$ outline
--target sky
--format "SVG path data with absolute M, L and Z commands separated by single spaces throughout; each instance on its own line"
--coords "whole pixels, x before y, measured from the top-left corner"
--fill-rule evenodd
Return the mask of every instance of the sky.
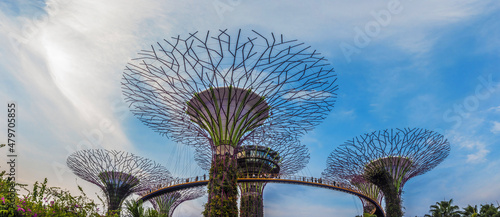
M 161 40 L 198 31 L 203 32 L 223 29 L 282 34 L 287 38 L 301 41 L 317 50 L 333 65 L 338 76 L 338 97 L 334 108 L 321 124 L 300 139 L 309 149 L 311 158 L 307 167 L 297 174 L 318 177 L 325 168 L 327 156 L 339 145 L 363 133 L 392 128 L 417 127 L 440 132 L 451 142 L 451 152 L 447 159 L 431 171 L 411 179 L 404 187 L 403 202 L 405 216 L 422 216 L 429 212 L 429 206 L 439 201 L 451 199 L 461 207 L 499 202 L 500 188 L 500 32 L 500 3 L 496 1 L 471 1 L 453 0 L 431 1 L 392 0 L 386 1 L 281 1 L 211 0 L 207 1 L 97 0 L 28 0 L 10 1 L 0 0 L 0 107 L 0 142 L 7 143 L 7 104 L 13 102 L 17 105 L 16 121 L 17 181 L 29 184 L 48 178 L 49 185 L 62 187 L 76 194 L 78 184 L 94 199 L 100 189 L 72 174 L 65 164 L 67 157 L 76 150 L 95 148 L 116 149 L 147 157 L 166 166 L 174 175 L 183 177 L 199 175 L 205 173 L 193 161 L 192 149 L 153 132 L 133 116 L 122 98 L 120 80 L 125 66 L 140 51 Z M 343 193 L 310 187 L 280 184 L 267 184 L 264 195 L 266 216 L 355 216 L 363 212 L 359 199 Z M 174 216 L 199 216 L 207 196 L 183 204 L 175 211 Z M 7 159 L 7 147 L 0 149 L 1 159 Z M 1 160 L 0 170 L 8 168 L 5 160 Z

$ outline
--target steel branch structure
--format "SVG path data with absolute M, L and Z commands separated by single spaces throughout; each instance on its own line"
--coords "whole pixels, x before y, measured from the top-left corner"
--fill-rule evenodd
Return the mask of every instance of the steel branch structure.
M 424 129 L 416 128 L 407 128 L 403 129 L 396 129 L 377 131 L 356 137 L 340 146 L 332 152 L 327 161 L 327 167 L 323 175 L 325 177 L 338 177 L 342 179 L 349 180 L 353 185 L 357 185 L 369 182 L 377 186 L 384 193 L 386 204 L 386 212 L 388 216 L 398 215 L 402 215 L 401 208 L 401 197 L 403 186 L 410 178 L 423 174 L 435 167 L 447 157 L 450 151 L 450 144 L 442 135 L 435 132 Z M 375 193 L 377 192 L 371 186 L 365 186 Z
M 306 147 L 299 142 L 296 138 L 286 135 L 262 136 L 265 132 L 265 128 L 259 128 L 253 133 L 252 137 L 257 137 L 245 142 L 238 150 L 237 158 L 238 178 L 269 178 L 292 175 L 305 167 L 309 161 L 310 156 Z M 259 217 L 263 216 L 263 194 L 264 188 L 267 182 L 242 182 L 238 184 L 241 192 L 240 203 L 240 216 L 251 217 Z M 212 151 L 206 146 L 202 146 L 196 150 L 195 159 L 204 170 L 210 170 Z M 259 145 L 251 145 L 248 141 L 252 141 Z
M 172 217 L 175 210 L 179 205 L 186 201 L 197 199 L 205 194 L 205 187 L 195 187 L 193 188 L 189 188 L 178 190 L 174 192 L 165 193 L 155 197 L 150 198 L 148 201 L 152 204 L 154 209 L 162 216 Z M 142 197 L 150 193 L 151 189 L 146 191 L 138 192 L 138 195 Z M 149 189 L 157 188 L 158 186 L 151 185 Z
M 291 136 L 300 136 L 321 122 L 333 107 L 336 97 L 336 75 L 326 59 L 309 47 L 294 40 L 285 40 L 282 35 L 277 37 L 273 34 L 267 37 L 255 31 L 244 33 L 229 34 L 225 29 L 213 34 L 208 33 L 203 35 L 194 33 L 183 39 L 179 36 L 155 45 L 148 50 L 141 51 L 140 56 L 127 66 L 122 81 L 123 94 L 131 106 L 131 111 L 143 122 L 154 130 L 179 142 L 190 145 L 209 145 L 213 154 L 210 174 L 209 195 L 209 203 L 206 207 L 206 215 L 237 215 L 236 164 L 236 151 L 251 135 L 254 129 L 265 126 L 268 131 L 264 134 L 285 133 Z
M 67 159 L 67 165 L 73 172 L 77 176 L 100 187 L 107 198 L 108 211 L 119 210 L 124 199 L 134 192 L 143 191 L 150 188 L 147 184 L 172 178 L 169 171 L 165 167 L 150 160 L 128 153 L 119 151 L 99 149 L 90 149 L 78 151 L 70 155 Z

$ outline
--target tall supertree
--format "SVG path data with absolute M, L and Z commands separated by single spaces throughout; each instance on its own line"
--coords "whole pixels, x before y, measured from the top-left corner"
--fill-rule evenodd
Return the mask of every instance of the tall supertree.
M 429 130 L 417 128 L 407 128 L 403 129 L 391 129 L 371 132 L 354 138 L 340 146 L 332 152 L 327 161 L 327 168 L 325 173 L 332 174 L 347 180 L 351 180 L 351 183 L 371 183 L 378 187 L 383 193 L 386 204 L 386 213 L 387 217 L 402 216 L 401 196 L 404 184 L 411 178 L 425 173 L 435 167 L 447 157 L 450 151 L 450 145 L 443 135 L 437 133 Z
M 205 189 L 202 185 L 202 187 L 195 187 L 191 188 L 183 189 L 177 191 L 164 194 L 154 197 L 148 200 L 153 206 L 153 207 L 161 216 L 172 217 L 175 210 L 178 206 L 184 202 L 202 197 L 205 193 Z M 138 193 L 141 197 L 145 195 L 150 193 L 149 189 L 148 191 L 143 191 Z M 150 189 L 154 187 L 155 186 L 150 186 Z
M 122 204 L 126 197 L 135 192 L 143 191 L 148 189 L 148 183 L 156 182 L 159 180 L 172 179 L 170 172 L 163 166 L 145 158 L 140 157 L 130 153 L 119 151 L 99 149 L 91 149 L 87 150 L 80 150 L 70 155 L 67 159 L 67 164 L 74 174 L 87 181 L 99 186 L 106 196 L 107 200 L 108 211 L 119 211 Z
M 243 142 L 249 138 L 255 128 L 267 125 L 270 133 L 282 132 L 294 136 L 301 135 L 321 122 L 333 107 L 336 97 L 336 76 L 327 61 L 315 51 L 294 40 L 285 40 L 282 35 L 266 37 L 254 31 L 246 33 L 240 31 L 232 35 L 225 30 L 221 30 L 215 34 L 203 34 L 193 33 L 183 39 L 179 36 L 155 45 L 148 50 L 141 51 L 140 56 L 127 66 L 123 78 L 122 85 L 125 98 L 131 105 L 132 112 L 148 126 L 161 134 L 171 137 L 175 141 L 190 145 L 208 145 L 213 151 L 208 189 L 208 200 L 204 214 L 210 216 L 237 216 L 237 151 Z
M 310 156 L 306 147 L 299 142 L 296 138 L 285 135 L 264 136 L 265 128 L 258 128 L 251 137 L 256 137 L 243 143 L 243 145 L 239 148 L 237 156 L 237 162 L 238 174 L 240 178 L 270 178 L 294 174 L 305 167 L 309 161 Z M 238 185 L 242 194 L 240 198 L 240 217 L 259 217 L 263 216 L 263 192 L 267 182 L 240 182 Z M 206 170 L 210 169 L 211 150 L 202 145 L 195 153 L 195 159 L 202 168 Z M 250 141 L 257 142 L 253 144 L 249 144 Z

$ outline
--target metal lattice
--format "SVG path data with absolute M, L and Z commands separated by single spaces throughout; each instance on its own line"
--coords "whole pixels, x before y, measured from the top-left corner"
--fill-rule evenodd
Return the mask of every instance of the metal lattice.
M 196 199 L 203 196 L 207 190 L 203 187 L 195 187 L 193 188 L 182 189 L 177 191 L 168 193 L 153 197 L 148 200 L 152 205 L 155 210 L 161 215 L 173 216 L 175 209 L 182 203 L 187 201 Z M 148 190 L 146 191 L 138 192 L 138 195 L 141 197 L 151 192 Z M 151 185 L 149 189 L 153 189 L 159 185 Z
M 381 169 L 388 172 L 394 182 L 393 184 L 399 197 L 406 182 L 413 177 L 423 174 L 435 167 L 447 157 L 450 151 L 450 145 L 443 135 L 437 133 L 429 130 L 417 128 L 407 128 L 403 129 L 395 129 L 376 131 L 353 138 L 337 148 L 331 153 L 327 160 L 327 167 L 323 173 L 323 177 L 330 179 L 339 179 L 346 180 L 355 187 L 376 200 L 381 201 L 382 192 L 375 186 L 367 181 L 365 177 L 365 173 L 372 170 Z
M 78 151 L 70 155 L 67 159 L 67 165 L 73 172 L 77 176 L 100 187 L 106 196 L 109 210 L 118 210 L 126 197 L 135 192 L 143 191 L 149 188 L 148 183 L 156 182 L 160 180 L 165 180 L 172 179 L 170 172 L 163 166 L 145 158 L 140 157 L 130 153 L 112 150 L 96 149 Z
M 194 33 L 185 38 L 177 37 L 157 43 L 148 50 L 143 50 L 136 59 L 125 68 L 122 85 L 126 101 L 130 103 L 132 112 L 145 124 L 161 134 L 170 137 L 175 141 L 196 146 L 203 138 L 212 142 L 211 132 L 192 119 L 194 114 L 188 112 L 188 105 L 197 96 L 202 96 L 213 88 L 212 94 L 222 94 L 216 89 L 223 87 L 250 91 L 256 96 L 262 97 L 268 107 L 269 118 L 265 119 L 261 125 L 265 125 L 272 131 L 286 132 L 290 135 L 300 135 L 321 122 L 332 108 L 336 98 L 337 85 L 335 85 L 336 77 L 331 66 L 320 54 L 301 43 L 294 40 L 285 40 L 282 35 L 277 37 L 273 34 L 268 38 L 254 31 L 245 35 L 240 31 L 233 37 L 225 30 L 221 30 L 217 33 L 201 35 Z M 238 140 L 242 140 L 251 132 L 243 132 Z
M 326 59 L 315 51 L 294 40 L 285 40 L 283 36 L 275 37 L 274 33 L 268 38 L 255 31 L 244 33 L 240 30 L 233 36 L 225 30 L 221 30 L 217 33 L 202 35 L 194 33 L 185 38 L 179 36 L 155 45 L 149 50 L 141 50 L 140 56 L 127 66 L 123 76 L 122 87 L 125 100 L 130 103 L 131 110 L 141 121 L 154 130 L 178 142 L 189 145 L 210 147 L 212 155 L 209 188 L 209 201 L 205 210 L 207 215 L 222 212 L 226 215 L 237 216 L 236 197 L 238 193 L 236 188 L 237 172 L 236 154 L 240 145 L 251 140 L 256 129 L 265 128 L 261 136 L 265 137 L 276 134 L 298 137 L 321 122 L 333 107 L 336 97 L 336 75 Z M 230 183 L 223 187 L 223 183 Z

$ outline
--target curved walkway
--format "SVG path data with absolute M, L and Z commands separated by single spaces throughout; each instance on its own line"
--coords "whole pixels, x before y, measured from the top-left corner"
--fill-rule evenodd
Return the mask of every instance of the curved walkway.
M 238 178 L 238 182 L 258 182 L 275 183 L 294 184 L 325 188 L 351 194 L 362 198 L 367 200 L 371 202 L 375 205 L 377 209 L 375 213 L 381 214 L 385 217 L 385 213 L 380 204 L 376 201 L 361 192 L 357 190 L 336 182 L 332 181 L 323 180 L 320 178 L 297 176 L 280 176 L 276 177 Z M 208 185 L 208 177 L 204 175 L 196 177 L 181 179 L 177 179 L 163 185 L 156 186 L 156 188 L 150 190 L 150 192 L 139 199 L 145 201 L 157 196 L 167 193 L 173 192 L 178 190 L 200 186 Z

